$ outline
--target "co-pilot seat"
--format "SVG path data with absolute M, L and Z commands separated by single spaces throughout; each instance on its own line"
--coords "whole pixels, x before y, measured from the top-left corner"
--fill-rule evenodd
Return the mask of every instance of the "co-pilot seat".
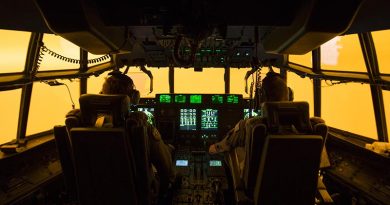
M 135 178 L 135 167 L 134 158 L 130 142 L 125 129 L 126 119 L 128 114 L 129 98 L 124 95 L 101 95 L 87 94 L 80 97 L 80 109 L 81 115 L 68 117 L 66 123 L 68 125 L 71 145 L 71 153 L 73 161 L 78 197 L 80 204 L 137 204 L 137 196 Z
M 322 149 L 327 133 L 327 129 L 326 125 L 320 123 L 312 126 L 309 116 L 309 107 L 307 102 L 267 102 L 262 106 L 263 116 L 246 125 L 246 132 L 245 147 L 236 149 L 232 151 L 227 155 L 227 159 L 232 175 L 236 201 L 240 204 L 248 203 L 263 204 L 314 204 L 318 175 L 320 161 Z
M 147 130 L 145 126 L 140 124 L 139 122 L 133 119 L 126 119 L 126 128 L 129 138 L 131 146 L 134 156 L 134 161 L 136 165 L 136 179 L 135 179 L 139 203 L 143 205 L 155 204 L 158 195 L 158 191 L 157 184 L 153 185 L 154 173 L 152 173 L 152 168 L 150 162 L 149 142 L 149 138 L 147 135 Z

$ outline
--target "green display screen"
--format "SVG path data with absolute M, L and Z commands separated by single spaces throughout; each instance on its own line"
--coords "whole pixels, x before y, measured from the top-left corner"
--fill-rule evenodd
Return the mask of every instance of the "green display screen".
M 202 102 L 202 95 L 190 95 L 190 103 L 193 104 L 201 104 Z
M 238 104 L 238 96 L 236 95 L 228 95 L 227 98 L 227 103 L 230 104 Z
M 175 95 L 175 103 L 186 103 L 186 95 Z
M 210 160 L 209 162 L 209 166 L 214 167 L 221 167 L 222 165 L 222 161 L 218 160 Z
M 212 103 L 215 104 L 223 104 L 223 96 L 221 95 L 212 95 Z
M 159 102 L 162 103 L 171 103 L 171 96 L 169 95 L 160 95 L 159 98 Z

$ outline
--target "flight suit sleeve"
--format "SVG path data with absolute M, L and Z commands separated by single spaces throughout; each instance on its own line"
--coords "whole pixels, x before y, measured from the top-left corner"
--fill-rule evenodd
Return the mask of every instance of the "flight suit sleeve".
M 244 146 L 245 142 L 245 126 L 246 120 L 240 120 L 235 126 L 234 128 L 229 131 L 226 135 L 224 139 L 219 142 L 215 143 L 215 147 L 217 152 L 224 152 L 229 151 L 234 148 L 240 146 Z
M 175 171 L 172 160 L 172 151 L 170 147 L 164 143 L 158 130 L 153 126 L 148 126 L 148 130 L 150 138 L 150 144 L 149 142 L 150 150 L 150 157 L 152 164 L 156 167 L 160 180 L 160 191 L 165 192 L 168 188 L 170 183 L 173 183 L 175 179 Z

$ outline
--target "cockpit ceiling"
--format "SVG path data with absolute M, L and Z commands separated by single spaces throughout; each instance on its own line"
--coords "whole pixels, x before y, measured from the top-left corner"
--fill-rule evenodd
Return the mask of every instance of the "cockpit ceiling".
M 195 24 L 194 19 L 198 21 L 207 21 L 215 24 L 232 25 L 252 25 L 278 27 L 282 27 L 289 26 L 293 20 L 300 5 L 306 3 L 307 0 L 288 1 L 282 0 L 244 0 L 232 2 L 219 0 L 207 1 L 199 1 L 183 0 L 179 1 L 169 0 L 162 1 L 152 0 L 135 1 L 129 0 L 112 0 L 108 1 L 92 0 L 97 3 L 97 8 L 104 23 L 110 26 L 148 26 L 153 25 L 172 24 L 172 25 L 184 23 Z M 0 29 L 42 32 L 51 33 L 33 0 L 2 0 L 0 8 Z M 390 1 L 386 0 L 366 0 L 361 7 L 355 19 L 350 27 L 346 32 L 347 34 L 361 32 L 386 29 L 390 29 L 390 14 L 387 9 L 390 8 Z M 76 0 L 55 1 L 59 8 L 80 1 Z M 336 8 L 339 3 L 338 1 L 333 1 Z M 329 10 L 329 15 L 332 15 L 332 10 Z M 187 15 L 196 18 L 186 18 Z M 199 16 L 198 20 L 195 16 Z
M 37 32 L 48 33 L 52 33 L 47 26 L 44 20 L 36 6 L 32 0 L 2 0 L 0 4 L 0 29 L 14 30 L 23 31 Z
M 389 10 L 390 6 L 390 0 L 365 0 L 353 22 L 349 29 L 347 30 L 346 34 L 361 33 L 365 32 L 381 30 L 390 29 L 390 14 Z

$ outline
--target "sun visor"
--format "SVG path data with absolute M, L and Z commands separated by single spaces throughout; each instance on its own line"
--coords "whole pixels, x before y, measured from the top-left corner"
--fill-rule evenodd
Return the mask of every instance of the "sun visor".
M 346 0 L 340 1 L 330 0 L 308 0 L 307 4 L 303 4 L 291 26 L 275 29 L 269 33 L 263 38 L 265 52 L 285 54 L 295 54 L 299 55 L 304 54 L 315 49 L 324 43 L 339 35 L 344 33 L 351 25 L 364 0 Z
M 105 26 L 102 20 L 98 14 L 98 9 L 94 6 L 94 2 L 86 0 L 63 0 L 59 1 L 45 0 L 35 0 L 35 2 L 40 11 L 40 12 L 49 28 L 52 32 L 66 39 L 87 51 L 94 54 L 121 53 L 130 52 L 132 49 L 132 43 L 133 39 L 129 36 L 129 33 L 126 27 L 113 27 Z

